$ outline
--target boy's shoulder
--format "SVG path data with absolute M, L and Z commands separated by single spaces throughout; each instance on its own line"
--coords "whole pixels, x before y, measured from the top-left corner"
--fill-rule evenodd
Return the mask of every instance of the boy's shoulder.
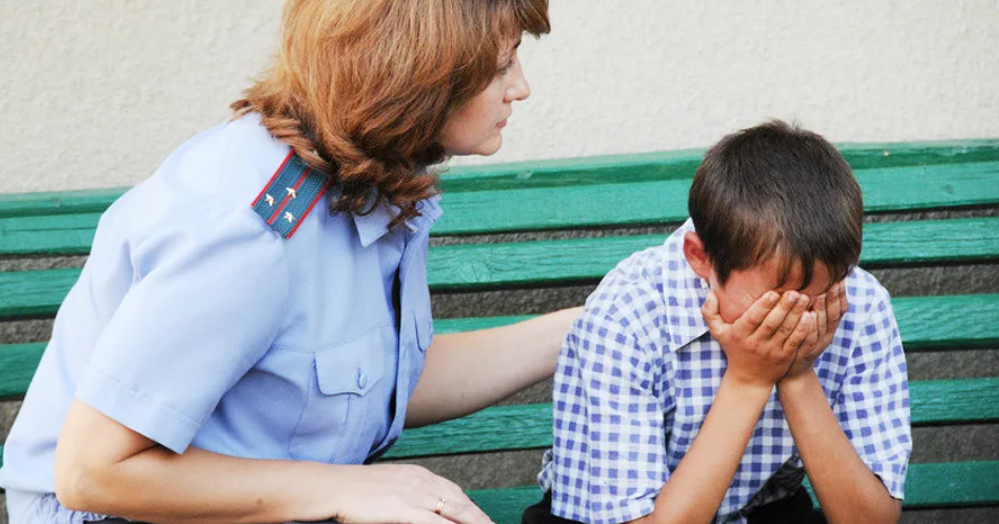
M 636 295 L 649 295 L 649 298 L 664 301 L 671 287 L 680 287 L 682 277 L 686 277 L 682 269 L 686 264 L 682 250 L 682 234 L 678 236 L 680 229 L 676 231 L 663 244 L 654 246 L 635 252 L 617 264 L 601 281 L 587 301 L 587 306 L 596 301 L 611 302 L 628 302 Z
M 859 317 L 866 317 L 874 312 L 890 308 L 891 297 L 889 292 L 874 275 L 859 267 L 855 267 L 847 276 L 845 282 L 852 313 Z
M 690 268 L 683 254 L 683 234 L 692 227 L 686 224 L 669 236 L 664 243 L 634 253 L 617 264 L 602 280 L 586 301 L 582 320 L 595 323 L 613 322 L 626 328 L 640 340 L 656 345 L 663 340 L 672 340 L 676 326 L 693 329 L 701 319 L 700 307 L 707 293 L 706 285 Z

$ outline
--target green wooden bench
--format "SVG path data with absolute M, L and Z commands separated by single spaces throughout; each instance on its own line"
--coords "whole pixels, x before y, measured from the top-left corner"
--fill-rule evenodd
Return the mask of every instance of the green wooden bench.
M 634 251 L 662 242 L 673 225 L 685 220 L 687 191 L 701 151 L 678 152 L 547 161 L 456 169 L 444 176 L 445 214 L 432 231 L 435 237 L 464 237 L 458 241 L 435 240 L 429 255 L 429 281 L 433 294 L 524 289 L 540 294 L 566 286 L 592 286 L 614 265 Z M 878 218 L 865 226 L 861 266 L 870 269 L 903 270 L 927 266 L 980 265 L 993 272 L 999 254 L 999 139 L 915 144 L 849 144 L 840 146 L 862 186 L 867 213 Z M 113 189 L 72 192 L 0 195 L 0 258 L 87 255 L 99 215 L 123 190 Z M 386 458 L 397 459 L 522 450 L 541 450 L 551 445 L 551 403 L 495 406 L 459 420 L 407 431 Z M 976 294 L 896 297 L 893 302 L 907 353 L 982 352 L 999 348 L 999 285 Z M 913 464 L 909 472 L 905 509 L 999 506 L 999 455 L 984 460 Z M 968 427 L 999 422 L 999 370 L 984 376 L 944 380 L 916 380 L 910 385 L 913 425 Z M 0 321 L 51 318 L 80 271 L 73 268 L 0 272 Z M 0 400 L 15 400 L 23 396 L 44 347 L 41 341 L 0 345 Z M 522 509 L 540 497 L 534 485 L 471 491 L 473 498 L 500 524 L 517 524 Z M 440 334 L 513 323 L 528 316 L 438 319 L 434 328 Z M 569 228 L 580 238 L 556 238 Z M 927 210 L 960 217 L 924 216 Z

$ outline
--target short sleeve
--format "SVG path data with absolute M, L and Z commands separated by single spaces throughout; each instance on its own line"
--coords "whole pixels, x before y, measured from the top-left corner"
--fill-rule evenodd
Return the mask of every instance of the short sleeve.
M 904 495 L 904 482 L 912 447 L 907 374 L 906 363 L 898 330 L 887 292 L 880 288 L 875 294 L 866 322 L 860 327 L 849 365 L 834 411 L 843 430 L 863 461 L 880 478 L 892 497 L 902 499 Z
M 134 274 L 133 283 L 101 334 L 75 393 L 78 399 L 129 428 L 178 453 L 183 453 L 224 394 L 267 352 L 281 324 L 288 294 L 289 278 L 281 241 L 248 208 L 197 220 L 168 220 L 152 235 L 126 243 Z
M 557 516 L 590 524 L 614 524 L 635 520 L 652 512 L 656 497 L 668 478 L 662 404 L 657 397 L 660 372 L 654 352 L 640 343 L 625 319 L 599 312 L 599 308 L 588 307 L 581 318 L 577 320 L 564 342 L 556 371 L 553 402 L 554 436 L 552 460 L 552 513 Z

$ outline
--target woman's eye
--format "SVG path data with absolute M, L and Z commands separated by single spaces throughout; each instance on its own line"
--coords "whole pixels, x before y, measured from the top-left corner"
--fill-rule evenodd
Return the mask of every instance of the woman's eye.
M 506 64 L 499 68 L 497 72 L 497 76 L 505 76 L 510 70 L 514 64 L 514 60 L 512 59 L 506 63 Z

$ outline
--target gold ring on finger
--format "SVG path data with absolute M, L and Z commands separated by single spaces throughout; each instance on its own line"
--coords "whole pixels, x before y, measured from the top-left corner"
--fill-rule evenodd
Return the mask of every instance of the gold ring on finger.
M 446 503 L 446 499 L 443 497 L 441 497 L 438 502 L 434 510 L 434 514 L 441 515 Z

